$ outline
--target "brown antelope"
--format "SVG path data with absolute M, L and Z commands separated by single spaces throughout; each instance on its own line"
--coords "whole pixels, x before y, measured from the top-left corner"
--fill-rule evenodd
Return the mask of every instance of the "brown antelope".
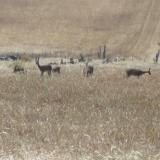
M 88 65 L 88 61 L 87 60 L 85 68 L 83 70 L 83 75 L 87 77 L 90 75 L 92 75 L 94 70 L 93 66 Z
M 51 65 L 40 65 L 39 62 L 39 58 L 40 57 L 36 58 L 36 63 L 41 73 L 41 76 L 43 76 L 44 72 L 47 72 L 50 77 L 52 69 Z
M 150 67 L 148 71 L 144 71 L 136 69 L 130 69 L 126 70 L 126 73 L 127 77 L 134 76 L 140 77 L 141 76 L 144 74 L 149 73 L 147 74 L 151 75 Z

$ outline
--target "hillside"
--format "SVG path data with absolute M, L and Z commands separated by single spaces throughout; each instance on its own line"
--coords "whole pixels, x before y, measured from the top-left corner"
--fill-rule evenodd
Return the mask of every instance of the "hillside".
M 140 57 L 149 56 L 155 52 L 158 47 L 157 43 L 160 36 L 160 11 L 159 13 L 160 4 L 160 0 L 119 0 L 121 1 L 113 0 L 101 0 L 101 2 L 97 0 L 77 0 L 79 1 L 71 0 L 21 0 L 0 0 L 0 52 L 16 51 L 23 52 L 23 51 L 30 52 L 40 52 L 51 51 L 55 48 L 64 49 L 68 51 L 75 51 L 88 52 L 95 51 L 99 45 L 106 44 L 110 53 L 129 55 L 135 55 Z

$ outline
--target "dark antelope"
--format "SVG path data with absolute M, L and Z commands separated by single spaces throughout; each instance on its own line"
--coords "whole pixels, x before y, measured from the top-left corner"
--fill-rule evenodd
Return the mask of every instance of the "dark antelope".
M 146 73 L 149 73 L 147 74 L 151 75 L 150 67 L 148 71 L 144 71 L 136 69 L 128 69 L 126 72 L 127 77 L 134 76 L 140 77 L 141 76 Z
M 47 72 L 50 77 L 52 69 L 51 65 L 40 65 L 39 62 L 39 58 L 40 57 L 36 58 L 36 63 L 41 73 L 41 76 L 43 76 L 44 72 Z
M 23 67 L 19 65 L 15 65 L 14 68 L 13 72 L 15 73 L 20 72 L 24 73 L 24 68 Z
M 94 70 L 93 66 L 88 65 L 88 62 L 86 62 L 86 65 L 84 69 L 83 70 L 83 75 L 87 77 L 90 75 L 92 75 Z
M 55 73 L 59 73 L 60 75 L 60 67 L 59 66 L 56 66 L 52 67 L 52 72 Z

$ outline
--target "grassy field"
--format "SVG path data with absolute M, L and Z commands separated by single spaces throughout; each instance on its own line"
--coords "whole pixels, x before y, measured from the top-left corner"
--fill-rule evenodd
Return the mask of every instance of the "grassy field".
M 32 66 L 30 70 L 25 74 L 14 74 L 10 71 L 12 64 L 4 63 L 7 67 L 1 74 L 0 79 L 0 123 L 0 159 L 40 159 L 73 160 L 77 159 L 90 160 L 94 159 L 99 160 L 101 159 L 106 160 L 140 160 L 144 159 L 149 160 L 158 160 L 160 157 L 160 105 L 159 92 L 160 83 L 159 70 L 152 70 L 152 76 L 145 75 L 138 79 L 134 77 L 128 79 L 125 76 L 125 68 L 118 67 L 114 64 L 101 66 L 96 65 L 94 75 L 89 78 L 82 77 L 82 71 L 83 65 L 67 66 L 62 66 L 62 75 L 53 75 L 50 79 L 48 76 L 40 77 L 40 73 L 33 63 L 26 66 Z
M 0 0 L 0 55 L 10 54 L 20 55 L 23 61 L 15 62 L 4 62 L 0 61 L 0 159 L 31 160 L 145 160 L 160 160 L 160 78 L 159 74 L 160 68 L 160 64 L 153 64 L 153 59 L 159 48 L 160 30 L 160 11 L 160 0 L 101 0 L 100 2 L 97 0 L 45 0 Z M 47 64 L 51 62 L 61 62 L 59 57 L 68 58 L 78 58 L 81 53 L 84 57 L 97 58 L 97 54 L 104 45 L 106 45 L 106 55 L 110 62 L 109 64 L 102 64 L 102 60 L 94 60 L 90 62 L 95 68 L 93 77 L 86 77 L 82 76 L 82 70 L 85 64 L 70 64 L 62 65 L 62 71 L 60 75 L 55 74 L 50 77 L 46 75 L 42 78 L 35 62 L 30 59 L 37 56 L 49 57 L 44 60 L 40 59 L 40 64 Z M 139 78 L 135 77 L 126 78 L 125 70 L 132 67 L 148 70 L 151 66 L 151 75 L 146 74 Z M 13 74 L 13 68 L 17 63 L 25 67 L 25 74 Z M 120 62 L 115 62 L 114 59 L 125 58 L 125 60 Z
M 132 55 L 140 57 L 145 57 L 149 58 L 149 56 L 154 54 L 158 49 L 157 42 L 159 42 L 160 36 L 159 32 L 160 24 L 160 15 L 159 11 L 160 5 L 160 0 L 118 0 L 101 0 L 101 3 L 97 0 L 60 0 L 62 1 L 54 0 L 12 0 L 0 0 L 0 53 L 2 54 L 7 52 L 30 53 L 42 53 L 46 52 L 54 54 L 56 49 L 69 52 L 74 52 L 74 55 L 79 55 L 75 52 L 88 53 L 92 54 L 97 51 L 100 45 L 106 44 L 107 48 L 107 52 L 115 54 L 126 55 Z

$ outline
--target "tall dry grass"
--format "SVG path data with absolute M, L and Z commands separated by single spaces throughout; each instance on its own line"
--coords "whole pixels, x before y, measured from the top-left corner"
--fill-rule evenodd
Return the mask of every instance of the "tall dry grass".
M 40 77 L 37 71 L 33 71 L 24 75 L 18 75 L 10 74 L 7 76 L 0 76 L 0 127 L 0 157 L 3 159 L 88 159 L 125 159 L 129 160 L 140 159 L 158 159 L 160 157 L 159 153 L 160 145 L 160 93 L 159 89 L 160 85 L 160 78 L 157 71 L 153 72 L 151 76 L 146 75 L 138 79 L 133 77 L 129 79 L 125 78 L 122 70 L 117 68 L 112 70 L 108 68 L 97 69 L 93 77 L 88 78 L 84 78 L 81 73 L 81 67 L 71 70 L 63 68 L 61 76 L 55 75 L 50 78 L 46 76 Z

